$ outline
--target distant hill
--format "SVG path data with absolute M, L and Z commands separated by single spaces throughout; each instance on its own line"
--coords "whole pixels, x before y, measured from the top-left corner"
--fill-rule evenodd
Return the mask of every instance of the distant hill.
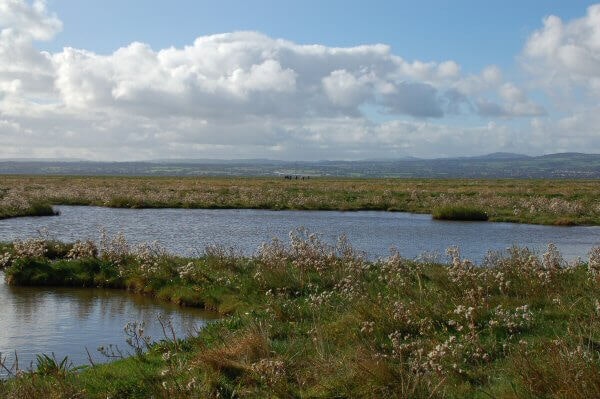
M 184 176 L 272 176 L 293 175 L 349 177 L 402 177 L 445 178 L 600 178 L 600 154 L 564 153 L 535 156 L 499 152 L 482 156 L 451 158 L 429 159 L 408 158 L 398 159 L 381 159 L 354 161 L 284 161 L 260 159 L 230 160 L 159 160 L 139 162 L 100 162 L 65 160 L 0 160 L 0 174 L 94 175 Z
M 501 152 L 496 152 L 489 154 L 480 156 L 470 157 L 473 158 L 477 159 L 498 160 L 503 160 L 524 159 L 530 159 L 533 157 L 525 155 L 513 153 Z

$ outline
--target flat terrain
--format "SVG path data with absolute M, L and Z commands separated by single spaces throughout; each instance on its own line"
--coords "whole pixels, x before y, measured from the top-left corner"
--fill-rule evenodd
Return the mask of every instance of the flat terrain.
M 186 306 L 196 306 L 219 312 L 225 317 L 185 341 L 169 335 L 168 325 L 163 342 L 148 347 L 138 326 L 130 325 L 131 349 L 137 355 L 105 365 L 74 369 L 66 361 L 40 356 L 36 372 L 27 372 L 0 361 L 13 378 L 0 383 L 0 398 L 68 397 L 73 398 L 301 397 L 500 398 L 591 398 L 600 396 L 600 249 L 596 246 L 585 263 L 567 264 L 552 245 L 542 256 L 515 247 L 504 256 L 491 254 L 479 268 L 450 249 L 448 264 L 416 263 L 394 254 L 372 264 L 342 240 L 332 248 L 307 231 L 293 231 L 289 245 L 274 240 L 249 259 L 223 247 L 209 247 L 201 258 L 182 259 L 148 247 L 131 248 L 121 236 L 103 239 L 100 249 L 89 243 L 64 244 L 34 240 L 0 245 L 0 264 L 8 284 L 122 288 Z M 353 179 L 316 178 L 293 180 L 266 178 L 189 178 L 2 176 L 0 180 L 2 215 L 7 217 L 45 212 L 47 204 L 74 204 L 119 207 L 151 207 L 375 210 L 425 212 L 472 217 L 485 215 L 489 220 L 549 224 L 600 224 L 599 182 L 595 180 Z
M 283 178 L 151 177 L 81 177 L 0 175 L 0 218 L 47 213 L 46 204 L 69 204 L 132 208 L 172 207 L 179 208 L 234 208 L 320 210 L 375 210 L 432 213 L 438 208 L 464 207 L 485 212 L 490 220 L 524 223 L 565 225 L 600 225 L 600 180 L 473 179 L 374 179 L 318 178 L 287 180 Z

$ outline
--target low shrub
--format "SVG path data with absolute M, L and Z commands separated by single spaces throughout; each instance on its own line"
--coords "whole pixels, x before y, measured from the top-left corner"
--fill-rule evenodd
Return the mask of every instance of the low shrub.
M 29 210 L 28 208 L 27 212 L 27 216 L 55 216 L 59 215 L 59 212 L 53 209 L 53 208 L 49 203 L 40 201 L 35 201 L 30 204 Z
M 441 220 L 475 221 L 488 221 L 488 214 L 483 210 L 475 207 L 465 206 L 444 206 L 442 207 L 435 208 L 432 215 L 434 219 Z

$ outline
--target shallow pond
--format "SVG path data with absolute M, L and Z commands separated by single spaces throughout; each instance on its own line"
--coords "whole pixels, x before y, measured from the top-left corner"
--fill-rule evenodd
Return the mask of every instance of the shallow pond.
M 215 318 L 214 314 L 191 308 L 185 308 L 139 295 L 131 294 L 121 290 L 21 287 L 6 286 L 4 276 L 0 272 L 0 353 L 7 358 L 8 366 L 14 365 L 16 350 L 20 369 L 28 369 L 38 353 L 54 354 L 59 361 L 66 355 L 76 365 L 89 364 L 87 349 L 95 362 L 104 362 L 109 359 L 96 351 L 99 346 L 117 345 L 125 354 L 132 352 L 132 348 L 127 345 L 123 326 L 129 322 L 144 322 L 146 334 L 156 341 L 165 338 L 157 316 L 170 318 L 177 337 L 182 338 L 204 326 L 207 321 Z M 0 369 L 0 377 L 5 377 L 7 373 Z
M 158 241 L 170 251 L 182 255 L 191 255 L 202 253 L 207 244 L 219 244 L 236 247 L 251 255 L 261 243 L 277 237 L 287 242 L 289 231 L 301 226 L 322 234 L 325 240 L 332 242 L 341 234 L 346 234 L 355 247 L 366 252 L 372 258 L 388 255 L 391 246 L 396 246 L 404 257 L 414 258 L 425 252 L 440 254 L 440 259 L 445 261 L 445 250 L 450 246 L 459 246 L 463 255 L 477 262 L 481 261 L 488 250 L 503 250 L 515 244 L 542 252 L 550 241 L 555 243 L 566 258 L 585 257 L 592 246 L 600 244 L 600 227 L 562 227 L 504 223 L 477 222 L 435 221 L 428 215 L 371 211 L 349 212 L 325 211 L 294 211 L 195 209 L 124 209 L 72 206 L 59 206 L 60 216 L 54 217 L 20 218 L 0 220 L 0 241 L 11 241 L 17 238 L 36 236 L 39 230 L 45 230 L 54 238 L 64 241 L 71 241 L 88 238 L 98 240 L 102 228 L 110 234 L 124 233 L 130 242 Z

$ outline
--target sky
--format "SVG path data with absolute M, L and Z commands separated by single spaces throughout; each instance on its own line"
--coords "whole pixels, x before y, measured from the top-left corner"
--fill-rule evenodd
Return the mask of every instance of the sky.
M 0 0 L 0 158 L 70 158 L 109 161 L 204 158 L 235 159 L 261 158 L 293 160 L 401 158 L 407 156 L 429 158 L 478 155 L 499 151 L 536 155 L 559 152 L 600 153 L 600 5 L 587 1 L 387 1 L 233 1 L 146 1 Z

